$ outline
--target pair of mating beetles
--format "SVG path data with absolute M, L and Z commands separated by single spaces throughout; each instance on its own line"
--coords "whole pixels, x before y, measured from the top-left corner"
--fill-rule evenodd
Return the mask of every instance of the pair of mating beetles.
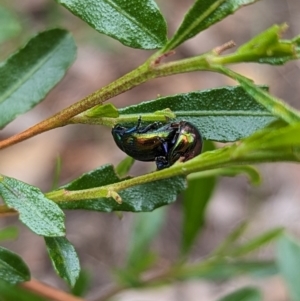
M 117 124 L 112 130 L 113 138 L 120 149 L 133 158 L 140 161 L 155 161 L 158 170 L 159 170 L 169 167 L 181 158 L 182 162 L 188 161 L 201 153 L 202 149 L 202 137 L 199 131 L 192 123 L 185 121 L 174 122 L 163 125 L 159 122 L 155 122 L 146 126 L 141 126 L 141 117 L 140 116 L 136 126 L 130 128 Z

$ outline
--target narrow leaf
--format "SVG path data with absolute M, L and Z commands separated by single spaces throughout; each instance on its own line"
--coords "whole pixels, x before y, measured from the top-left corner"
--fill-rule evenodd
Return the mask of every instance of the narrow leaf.
M 224 142 L 235 141 L 250 135 L 259 129 L 263 128 L 276 119 L 263 107 L 259 104 L 239 86 L 234 87 L 225 87 L 217 89 L 202 91 L 197 91 L 160 98 L 150 101 L 143 102 L 139 104 L 124 108 L 119 110 L 120 114 L 138 114 L 144 116 L 140 113 L 149 113 L 168 108 L 172 110 L 176 115 L 176 120 L 186 120 L 193 123 L 200 131 L 205 139 Z
M 108 104 L 98 105 L 95 107 L 94 107 L 86 112 L 82 113 L 86 116 L 91 118 L 108 117 L 115 118 L 119 116 L 119 114 L 116 107 L 113 104 L 109 103 Z
M 221 170 L 221 174 L 219 175 L 226 176 L 235 177 L 241 174 L 246 174 L 248 177 L 252 185 L 259 185 L 261 182 L 261 177 L 258 170 L 252 166 L 248 166 L 246 165 L 244 166 L 234 166 L 226 168 L 222 168 Z
M 80 265 L 78 257 L 76 252 L 72 244 L 64 237 L 45 237 L 45 240 L 48 252 L 54 268 L 58 275 L 68 283 L 72 287 L 75 285 L 80 273 Z
M 160 208 L 152 212 L 144 212 L 135 214 L 134 222 L 131 233 L 131 237 L 129 243 L 129 248 L 127 256 L 127 268 L 132 269 L 139 269 L 139 267 L 143 266 L 143 263 L 147 256 L 147 253 L 149 253 L 149 246 L 151 242 L 157 234 L 161 227 L 165 219 L 166 212 L 165 208 Z
M 0 282 L 0 293 L 1 291 L 0 300 L 3 301 L 49 301 L 49 299 L 43 298 L 41 296 L 28 291 L 28 290 L 19 286 L 9 284 L 1 279 Z
M 185 16 L 183 21 L 179 28 L 174 35 L 166 45 L 163 49 L 164 53 L 173 49 L 174 49 L 185 41 L 193 37 L 205 29 L 223 19 L 227 16 L 234 13 L 238 9 L 244 6 L 255 2 L 257 0 L 196 0 L 193 5 Z
M 0 176 L 0 194 L 8 207 L 17 210 L 19 213 L 19 217 L 22 222 L 34 232 L 39 235 L 48 236 L 62 236 L 65 234 L 64 219 L 64 213 L 54 202 L 46 198 L 42 192 L 37 188 L 12 178 Z
M 82 209 L 107 212 L 116 211 L 122 211 L 143 212 L 152 211 L 157 208 L 171 203 L 175 201 L 178 195 L 186 186 L 185 177 L 173 177 L 173 178 L 157 181 L 128 188 L 119 192 L 122 199 L 122 204 L 118 204 L 113 198 L 103 198 L 87 200 L 83 200 L 67 202 L 68 201 L 59 202 L 59 207 L 66 209 Z M 116 174 L 112 166 L 110 165 L 105 165 L 97 169 L 88 173 L 84 174 L 79 178 L 61 188 L 69 190 L 80 190 L 103 186 L 122 181 Z
M 248 223 L 245 221 L 241 223 L 236 227 L 233 230 L 224 240 L 214 251 L 213 254 L 214 256 L 223 257 L 227 255 L 232 247 L 233 244 L 243 235 L 246 230 L 248 226 Z
M 116 172 L 119 177 L 123 177 L 127 175 L 135 161 L 132 157 L 126 156 L 125 159 L 124 159 L 118 164 L 116 168 Z
M 300 112 L 296 110 L 289 105 L 283 101 L 271 95 L 266 91 L 262 89 L 247 78 L 225 67 L 221 67 L 217 70 L 227 75 L 240 83 L 247 93 L 252 97 L 261 105 L 266 108 L 268 112 L 270 112 L 273 116 L 281 119 L 290 124 L 296 123 L 300 121 Z
M 285 24 L 282 25 L 274 25 L 265 31 L 256 36 L 248 42 L 239 47 L 235 53 L 228 56 L 232 58 L 236 57 L 235 62 L 256 62 L 269 64 L 274 65 L 281 65 L 291 60 L 296 59 L 300 57 L 300 37 L 298 36 L 291 40 L 281 40 L 280 37 L 282 33 L 289 27 Z
M 57 29 L 47 31 L 43 32 L 30 40 L 26 46 L 15 53 L 5 62 L 0 65 L 0 128 L 5 126 L 19 115 L 26 112 L 43 100 L 49 91 L 61 80 L 70 64 L 74 61 L 75 57 L 76 47 L 72 38 L 65 30 Z
M 183 267 L 178 273 L 178 278 L 184 280 L 195 278 L 202 278 L 210 280 L 226 280 L 245 274 L 250 275 L 254 277 L 269 277 L 274 275 L 278 273 L 278 269 L 276 265 L 273 261 L 243 261 L 231 262 L 221 261 L 215 262 L 213 261 L 209 263 L 201 263 Z
M 0 247 L 0 279 L 6 281 L 11 284 L 15 284 L 21 282 L 28 281 L 30 278 L 30 272 L 27 266 L 24 262 L 23 259 L 16 254 L 2 247 Z
M 0 241 L 3 240 L 16 239 L 18 235 L 18 229 L 15 227 L 11 226 L 0 230 Z
M 15 36 L 21 31 L 21 27 L 18 21 L 8 10 L 1 6 L 0 7 L 0 29 L 1 27 L 0 34 L 0 43 L 1 43 Z
M 202 179 L 196 178 L 188 179 L 188 185 L 187 189 L 183 192 L 183 217 L 182 238 L 181 252 L 185 255 L 190 249 L 204 223 L 205 214 L 207 205 L 210 199 L 214 189 L 216 181 L 215 177 L 211 177 L 201 178 Z M 215 149 L 213 144 L 206 140 L 204 150 L 206 151 Z
M 153 0 L 142 0 L 138 1 L 132 0 L 113 0 L 109 1 L 101 0 L 90 0 L 86 1 L 74 0 L 55 0 L 60 4 L 66 7 L 67 9 L 87 23 L 93 28 L 99 32 L 116 39 L 125 45 L 133 48 L 148 49 L 155 49 L 160 48 L 166 43 L 166 23 L 157 6 Z
M 276 228 L 256 237 L 248 242 L 234 249 L 230 252 L 230 256 L 236 257 L 239 256 L 243 256 L 258 249 L 271 242 L 278 239 L 282 234 L 284 229 L 282 228 Z
M 218 176 L 236 177 L 236 176 L 244 174 L 247 175 L 252 185 L 259 185 L 261 182 L 261 178 L 259 173 L 258 170 L 251 166 L 243 165 L 245 166 L 234 166 L 223 168 L 219 168 L 207 170 L 190 174 L 188 177 L 189 180 L 196 179 L 201 179 L 209 177 Z
M 73 295 L 78 296 L 84 296 L 87 292 L 88 289 L 91 284 L 91 276 L 89 272 L 84 270 L 80 270 L 79 276 L 75 284 L 72 288 L 71 291 Z
M 218 300 L 219 301 L 263 301 L 262 295 L 260 291 L 258 289 L 250 287 L 246 287 L 241 289 L 240 289 Z
M 292 301 L 300 301 L 300 288 L 299 284 L 300 274 L 300 245 L 298 241 L 296 241 L 287 235 L 285 235 L 278 241 L 276 250 L 277 256 L 277 262 L 280 274 L 282 275 L 285 281 Z
M 141 273 L 147 271 L 153 266 L 157 259 L 156 255 L 150 251 L 150 245 L 152 241 L 158 233 L 165 219 L 166 212 L 166 208 L 160 208 L 150 212 L 135 213 L 129 244 L 125 267 L 122 268 L 115 271 L 115 274 L 118 278 L 119 285 L 120 284 L 132 287 L 139 287 L 141 283 L 140 277 Z
M 42 297 L 37 293 L 30 292 L 26 289 L 21 286 L 15 285 L 10 284 L 4 281 L 0 280 L 0 293 L 1 291 L 0 300 L 3 301 L 49 301 L 48 297 L 47 299 Z
M 288 126 L 279 127 L 272 131 L 272 128 L 268 128 L 264 130 L 259 131 L 251 136 L 243 140 L 238 146 L 232 155 L 234 156 L 242 156 L 245 158 L 252 158 L 257 159 L 262 157 L 265 162 L 269 160 L 284 161 L 294 161 L 298 162 L 300 153 L 300 137 L 299 133 L 300 129 L 300 123 L 294 125 Z

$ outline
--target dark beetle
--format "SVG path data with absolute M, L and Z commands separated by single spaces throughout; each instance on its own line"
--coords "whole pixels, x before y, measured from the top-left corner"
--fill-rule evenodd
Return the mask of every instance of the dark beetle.
M 181 157 L 183 162 L 184 162 L 200 154 L 202 149 L 202 137 L 199 131 L 193 124 L 186 121 L 173 122 L 163 125 L 160 123 L 156 122 L 146 126 L 141 126 L 141 118 L 139 118 L 136 126 L 129 128 L 117 124 L 112 130 L 112 134 L 118 147 L 128 155 L 139 161 L 155 161 L 158 170 L 163 169 L 172 165 Z

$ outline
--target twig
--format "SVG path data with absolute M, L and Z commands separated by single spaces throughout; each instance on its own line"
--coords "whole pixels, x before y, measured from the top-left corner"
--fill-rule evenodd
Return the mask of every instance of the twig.
M 228 42 L 224 44 L 213 49 L 214 53 L 217 53 L 215 54 L 219 55 L 223 52 L 227 50 L 236 46 L 235 42 L 231 40 L 231 41 Z
M 84 301 L 86 300 L 75 296 L 74 296 L 62 291 L 55 288 L 47 285 L 34 279 L 31 279 L 30 281 L 20 284 L 20 286 L 27 290 L 32 292 L 40 296 L 45 297 L 54 301 Z

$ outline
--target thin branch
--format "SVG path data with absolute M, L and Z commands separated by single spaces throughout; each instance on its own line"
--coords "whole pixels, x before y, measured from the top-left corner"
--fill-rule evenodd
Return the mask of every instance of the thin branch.
M 27 290 L 32 292 L 40 296 L 50 299 L 54 301 L 84 301 L 86 300 L 72 295 L 45 284 L 34 279 L 31 279 L 30 281 L 20 284 L 20 286 Z
M 133 88 L 151 79 L 168 76 L 170 75 L 202 70 L 209 70 L 206 58 L 207 54 L 205 54 L 187 59 L 172 62 L 164 64 L 159 64 L 162 58 L 173 53 L 172 51 L 164 55 L 156 53 L 140 66 L 115 81 L 87 96 L 83 99 L 57 113 L 47 119 L 20 133 L 1 141 L 0 142 L 0 149 L 2 149 L 37 135 L 55 128 L 67 125 L 69 120 L 73 117 L 120 94 Z
M 222 45 L 215 48 L 214 49 L 213 51 L 218 55 L 219 55 L 223 52 L 236 46 L 235 42 L 232 40 Z
M 1 217 L 12 216 L 16 215 L 19 213 L 15 210 L 10 208 L 5 205 L 0 205 L 0 219 Z

